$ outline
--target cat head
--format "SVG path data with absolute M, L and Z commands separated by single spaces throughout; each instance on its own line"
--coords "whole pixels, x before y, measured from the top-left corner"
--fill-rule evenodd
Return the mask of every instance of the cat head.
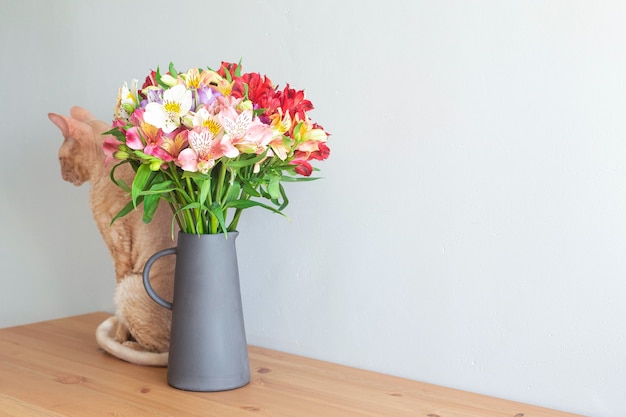
M 60 129 L 64 139 L 58 154 L 63 179 L 78 186 L 101 175 L 103 171 L 105 158 L 102 148 L 104 137 L 102 133 L 110 129 L 110 126 L 103 122 L 95 119 L 88 111 L 80 107 L 73 107 L 70 111 L 71 117 L 53 113 L 48 114 L 49 119 Z

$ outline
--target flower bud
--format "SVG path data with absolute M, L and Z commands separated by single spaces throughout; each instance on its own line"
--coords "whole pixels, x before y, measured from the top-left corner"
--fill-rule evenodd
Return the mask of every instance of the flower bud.
M 242 112 L 247 110 L 252 111 L 253 109 L 253 105 L 252 101 L 248 100 L 242 100 L 237 106 L 237 110 L 241 111 Z
M 132 104 L 127 102 L 125 103 L 121 103 L 121 105 L 122 109 L 128 113 L 129 115 L 133 113 L 135 109 L 135 106 Z
M 124 160 L 128 159 L 130 155 L 128 154 L 130 153 L 122 151 L 118 151 L 113 154 L 113 156 L 114 158 L 120 160 Z
M 193 116 L 189 113 L 186 114 L 186 115 L 181 118 L 181 124 L 187 128 L 189 129 L 193 129 L 194 127 L 194 121 Z
M 150 163 L 150 170 L 152 171 L 156 171 L 160 170 L 161 166 L 161 161 L 157 160 L 155 160 Z
M 162 74 L 160 80 L 163 83 L 171 87 L 176 85 L 177 83 L 178 85 L 178 80 L 170 75 L 171 74 Z

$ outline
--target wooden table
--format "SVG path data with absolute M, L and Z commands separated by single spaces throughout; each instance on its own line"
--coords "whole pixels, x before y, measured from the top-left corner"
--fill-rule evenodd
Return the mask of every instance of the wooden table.
M 5 417 L 43 416 L 48 417 L 96 417 L 100 416 L 129 417 L 199 416 L 240 417 L 268 416 L 277 417 L 341 417 L 360 416 L 383 417 L 406 416 L 443 417 L 566 417 L 575 415 L 566 413 L 342 366 L 251 346 L 250 350 L 251 384 L 237 390 L 214 393 L 198 393 L 182 391 L 169 387 L 166 381 L 166 369 L 137 366 L 113 358 L 98 348 L 94 334 L 96 326 L 108 316 L 105 312 L 79 316 L 8 328 L 0 329 L 0 416 Z

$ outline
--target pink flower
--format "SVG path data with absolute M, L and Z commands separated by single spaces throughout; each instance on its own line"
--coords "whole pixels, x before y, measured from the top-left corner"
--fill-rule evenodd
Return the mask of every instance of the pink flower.
M 274 136 L 274 131 L 271 126 L 262 123 L 257 119 L 250 127 L 244 137 L 245 141 L 252 144 L 256 145 L 258 153 L 264 151 L 272 140 Z
M 174 158 L 177 158 L 180 152 L 187 147 L 188 143 L 187 139 L 189 131 L 186 129 L 179 129 L 179 131 L 176 131 L 171 134 L 167 136 L 163 137 L 163 141 L 161 145 L 161 148 Z
M 215 161 L 225 155 L 229 157 L 235 157 L 239 154 L 238 150 L 222 138 L 216 137 L 210 129 L 201 127 L 197 127 L 190 131 L 187 137 L 189 147 L 181 151 L 178 155 L 176 162 L 183 170 L 193 172 L 199 171 L 205 174 L 215 165 Z
M 173 161 L 174 159 L 166 150 L 161 147 L 161 143 L 152 143 L 147 145 L 143 152 L 149 155 L 153 156 L 162 160 L 166 162 Z
M 132 114 L 129 121 L 134 126 L 140 125 L 143 121 L 144 109 L 140 108 L 137 108 Z
M 175 162 L 179 167 L 185 171 L 194 172 L 198 171 L 197 164 L 198 166 L 198 157 L 196 153 L 190 148 L 186 148 L 179 153 L 177 158 Z
M 145 147 L 141 139 L 141 135 L 138 127 L 134 126 L 126 130 L 126 143 L 128 147 L 134 150 L 141 150 Z
M 118 145 L 119 147 L 119 142 L 117 138 L 113 136 L 107 136 L 104 141 L 102 147 L 106 157 L 105 164 L 107 164 L 113 159 L 115 159 L 114 154 L 119 151 Z
M 123 130 L 124 129 L 126 125 L 126 121 L 122 119 L 115 119 L 112 124 L 112 128 L 117 128 L 121 130 Z

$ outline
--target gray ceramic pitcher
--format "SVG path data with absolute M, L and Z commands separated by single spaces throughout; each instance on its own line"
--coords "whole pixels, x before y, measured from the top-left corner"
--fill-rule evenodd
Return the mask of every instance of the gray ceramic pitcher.
M 172 318 L 167 377 L 168 384 L 176 388 L 192 391 L 222 391 L 245 386 L 250 380 L 249 362 L 242 307 L 235 242 L 239 232 L 229 232 L 227 237 L 223 234 L 212 234 L 198 235 L 179 232 L 177 247 L 156 252 L 147 262 L 143 272 L 144 285 L 149 296 L 161 306 L 172 310 Z M 168 302 L 155 293 L 150 283 L 149 274 L 152 265 L 159 257 L 176 254 L 176 261 L 173 302 Z

